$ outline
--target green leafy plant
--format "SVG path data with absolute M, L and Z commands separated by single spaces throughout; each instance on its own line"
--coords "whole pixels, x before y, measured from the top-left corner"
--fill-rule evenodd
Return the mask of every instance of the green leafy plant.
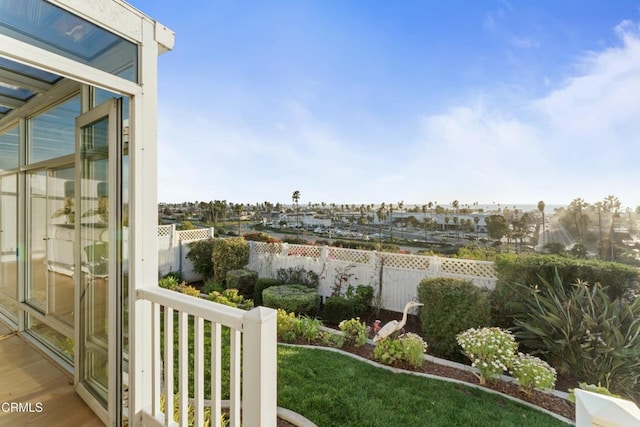
M 302 285 L 282 285 L 268 288 L 263 291 L 263 301 L 265 306 L 273 308 L 281 308 L 289 312 L 294 312 L 298 314 L 305 314 L 310 313 L 316 308 L 319 298 L 315 290 Z
M 607 396 L 618 398 L 622 398 L 622 396 L 615 394 L 610 391 L 605 387 L 599 385 L 589 384 L 584 382 L 580 382 L 578 388 L 587 391 L 600 394 Z M 575 389 L 570 389 L 569 391 L 568 400 L 573 403 L 576 403 L 575 394 Z
M 561 374 L 568 373 L 588 383 L 600 384 L 616 393 L 631 396 L 637 392 L 640 379 L 640 298 L 633 301 L 611 300 L 605 288 L 598 284 L 592 285 L 581 281 L 565 287 L 557 274 L 553 284 L 541 279 L 538 286 L 534 288 L 513 284 L 521 292 L 528 291 L 530 296 L 515 307 L 518 314 L 516 321 L 515 334 L 522 344 L 534 354 L 542 354 Z
M 430 352 L 435 355 L 462 363 L 466 360 L 460 353 L 456 340 L 456 335 L 470 328 L 489 326 L 490 310 L 488 302 L 489 291 L 481 289 L 473 285 L 470 281 L 452 278 L 437 277 L 435 278 L 422 280 L 418 287 L 418 300 L 425 305 L 420 312 L 420 317 L 423 335 L 430 344 Z
M 194 287 L 189 285 L 185 282 L 183 282 L 179 284 L 172 290 L 174 290 L 181 293 L 195 297 L 199 297 L 200 295 L 200 291 Z
M 258 272 L 246 269 L 235 269 L 227 272 L 226 279 L 226 287 L 229 288 L 237 289 L 239 293 L 246 297 L 253 297 L 255 287 L 258 277 Z
M 403 360 L 404 352 L 403 344 L 400 340 L 396 339 L 386 339 L 378 342 L 374 350 L 374 358 L 381 363 L 391 365 Z
M 424 362 L 424 354 L 427 348 L 427 343 L 419 335 L 412 333 L 406 333 L 398 337 L 398 340 L 402 343 L 403 351 L 403 360 L 407 362 L 412 366 L 416 367 L 421 366 Z
M 472 362 L 472 366 L 476 367 L 480 373 L 479 379 L 481 384 L 486 384 L 486 380 L 491 380 L 508 369 L 513 362 L 518 345 L 513 335 L 509 332 L 496 327 L 487 327 L 479 329 L 471 328 L 457 335 L 456 339 L 463 352 Z
M 218 282 L 224 282 L 228 271 L 232 270 L 245 268 L 249 260 L 249 249 L 248 242 L 239 236 L 234 238 L 220 239 L 214 239 L 212 258 L 213 270 L 213 279 Z
M 277 335 L 280 340 L 286 342 L 295 342 L 297 339 L 296 326 L 295 328 L 296 317 L 295 313 L 289 313 L 282 309 L 277 309 Z
M 294 312 L 288 313 L 282 309 L 277 309 L 277 334 L 279 339 L 285 342 L 297 342 L 300 338 L 305 340 L 308 342 L 312 342 L 320 338 L 321 334 L 320 328 L 321 324 L 319 320 L 305 316 L 297 316 Z
M 421 366 L 424 362 L 424 353 L 427 347 L 426 342 L 418 335 L 412 333 L 408 333 L 399 336 L 398 338 L 387 338 L 378 342 L 374 350 L 374 358 L 381 363 L 391 365 L 402 362 L 406 362 L 415 367 Z
M 211 279 L 210 279 L 206 281 L 205 282 L 202 288 L 202 292 L 206 294 L 209 294 L 214 291 L 222 292 L 225 289 L 223 284 L 216 282 Z
M 256 306 L 259 306 L 263 304 L 262 292 L 269 287 L 282 285 L 285 284 L 276 279 L 268 278 L 258 278 L 255 284 L 254 291 L 254 295 L 253 299 Z
M 249 299 L 245 299 L 242 295 L 239 294 L 237 289 L 226 289 L 221 292 L 214 291 L 209 294 L 209 299 L 212 301 L 229 306 L 245 310 L 249 310 L 254 307 L 253 301 Z
M 544 390 L 548 390 L 553 389 L 557 378 L 556 370 L 540 358 L 526 354 L 518 353 L 511 365 L 510 372 L 518 381 L 519 386 L 528 393 L 533 389 Z
M 208 239 L 206 240 L 200 240 L 188 244 L 189 251 L 187 254 L 187 258 L 192 262 L 194 270 L 203 276 L 205 280 L 213 277 L 213 265 L 212 256 L 215 239 Z
M 183 272 L 170 270 L 170 271 L 162 276 L 162 278 L 165 278 L 172 277 L 179 283 L 184 282 L 184 277 L 182 273 Z
M 160 279 L 158 285 L 162 288 L 166 289 L 173 290 L 178 286 L 178 282 L 175 277 L 171 276 L 167 276 L 169 277 L 164 277 Z
M 303 285 L 310 288 L 317 289 L 319 282 L 319 275 L 313 271 L 307 270 L 300 266 L 297 267 L 281 268 L 276 271 L 276 278 L 284 284 L 296 284 Z
M 345 339 L 344 335 L 340 335 L 332 332 L 321 331 L 319 337 L 321 341 L 322 345 L 330 347 L 339 348 L 343 347 L 344 343 L 345 343 Z
M 363 321 L 362 323 L 359 318 L 353 318 L 348 320 L 344 320 L 339 323 L 339 329 L 345 334 L 346 340 L 353 343 L 357 348 L 367 343 L 367 336 L 368 330 L 366 325 Z

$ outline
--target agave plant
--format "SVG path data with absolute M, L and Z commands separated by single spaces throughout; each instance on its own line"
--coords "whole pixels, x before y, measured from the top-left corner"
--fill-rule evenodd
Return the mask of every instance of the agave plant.
M 632 395 L 640 384 L 640 299 L 626 301 L 619 299 L 611 300 L 604 287 L 597 283 L 593 285 L 580 281 L 565 287 L 557 273 L 553 285 L 542 279 L 536 288 L 529 288 L 532 297 L 522 301 L 517 308 L 515 334 L 521 344 L 545 358 L 561 373 L 568 373 L 582 381 L 601 385 L 619 394 Z M 521 291 L 528 286 L 518 284 L 511 284 Z

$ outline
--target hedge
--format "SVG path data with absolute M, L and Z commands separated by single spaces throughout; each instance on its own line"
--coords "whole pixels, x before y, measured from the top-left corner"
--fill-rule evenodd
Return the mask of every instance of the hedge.
M 277 309 L 280 308 L 288 312 L 293 312 L 297 314 L 309 314 L 316 309 L 319 299 L 316 290 L 299 284 L 274 286 L 268 288 L 263 291 L 263 302 L 265 306 Z

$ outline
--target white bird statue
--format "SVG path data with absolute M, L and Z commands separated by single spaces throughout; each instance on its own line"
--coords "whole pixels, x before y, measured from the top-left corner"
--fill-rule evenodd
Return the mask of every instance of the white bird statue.
M 376 334 L 373 339 L 374 343 L 385 338 L 402 329 L 406 323 L 407 319 L 408 310 L 413 307 L 422 306 L 424 304 L 413 301 L 409 301 L 405 306 L 403 313 L 403 316 L 400 322 L 394 320 L 390 321 L 383 326 Z

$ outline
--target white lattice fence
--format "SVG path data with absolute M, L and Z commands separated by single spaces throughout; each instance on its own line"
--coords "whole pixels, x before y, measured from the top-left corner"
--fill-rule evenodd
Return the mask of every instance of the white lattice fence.
M 382 308 L 395 311 L 402 311 L 406 302 L 417 298 L 417 286 L 423 278 L 453 277 L 471 280 L 476 286 L 494 289 L 497 278 L 493 262 L 454 259 L 404 254 L 383 253 L 332 247 L 322 247 L 303 245 L 271 244 L 251 241 L 249 268 L 258 272 L 260 277 L 275 277 L 278 268 L 300 267 L 316 272 L 320 277 L 319 294 L 323 297 L 329 296 L 335 283 L 336 276 L 341 272 L 352 274 L 348 283 L 355 285 L 370 285 L 378 290 L 382 271 Z
M 320 258 L 320 251 L 321 247 L 315 246 L 304 245 L 292 244 L 288 244 L 286 251 L 287 256 L 296 256 L 316 258 Z
M 185 280 L 189 282 L 195 282 L 203 279 L 201 275 L 193 269 L 193 265 L 187 257 L 189 250 L 189 243 L 214 237 L 214 228 L 175 231 L 175 225 L 165 225 L 163 226 L 158 226 L 158 259 L 159 275 L 161 276 L 171 271 L 181 272 Z
M 365 264 L 369 264 L 371 261 L 373 252 L 360 250 L 340 248 L 336 247 L 328 247 L 328 255 L 329 259 L 350 262 L 348 263 Z
M 175 239 L 175 225 L 166 225 L 164 226 L 158 226 L 158 264 L 159 274 L 163 275 L 171 271 L 177 271 L 178 267 L 175 265 L 177 249 L 174 245 Z
M 214 237 L 213 228 L 207 228 L 203 229 L 199 229 L 185 230 L 177 231 L 178 239 L 184 242 L 199 240 L 202 240 Z

